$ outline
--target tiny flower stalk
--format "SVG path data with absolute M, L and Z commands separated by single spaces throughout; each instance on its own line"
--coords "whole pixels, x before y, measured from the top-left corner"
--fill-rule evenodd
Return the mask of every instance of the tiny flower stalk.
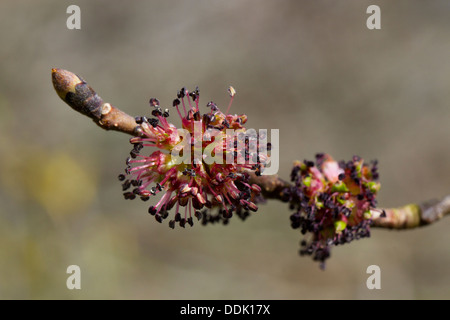
M 296 211 L 290 216 L 291 226 L 295 229 L 300 229 L 301 233 L 309 236 L 301 242 L 300 255 L 311 255 L 314 260 L 321 262 L 321 267 L 324 268 L 326 259 L 330 256 L 330 249 L 332 245 L 344 244 L 356 239 L 370 236 L 371 212 L 376 211 L 376 194 L 380 187 L 378 181 L 377 164 L 375 160 L 369 167 L 361 158 L 354 156 L 350 162 L 336 162 L 327 154 L 317 154 L 315 163 L 311 161 L 295 162 L 291 175 L 291 180 L 296 184 L 284 190 L 285 200 L 290 201 L 290 208 Z
M 267 159 L 266 153 L 260 153 L 266 146 L 259 145 L 258 134 L 250 134 L 243 125 L 248 121 L 245 115 L 223 114 L 213 101 L 207 103 L 208 113 L 201 114 L 199 104 L 200 93 L 198 88 L 190 92 L 185 88 L 181 88 L 172 104 L 181 120 L 182 127 L 178 128 L 168 121 L 170 111 L 161 107 L 158 99 L 154 98 L 150 99 L 151 113 L 152 117 L 136 117 L 138 136 L 131 138 L 130 143 L 134 146 L 126 162 L 127 166 L 124 174 L 119 175 L 126 200 L 139 197 L 146 202 L 153 196 L 161 194 L 159 201 L 149 207 L 149 212 L 159 223 L 169 217 L 169 211 L 174 208 L 174 214 L 169 221 L 169 227 L 174 228 L 176 224 L 184 228 L 186 224 L 194 225 L 194 216 L 204 224 L 220 221 L 227 223 L 234 213 L 243 219 L 249 215 L 249 211 L 257 211 L 257 203 L 261 189 L 258 185 L 249 183 L 248 170 L 254 171 L 257 175 L 261 174 Z M 236 91 L 230 86 L 229 91 L 231 99 L 228 109 L 229 110 Z M 159 149 L 147 155 L 143 150 L 147 147 Z M 213 213 L 213 208 L 217 208 L 217 212 Z
M 73 109 L 78 112 L 89 117 L 100 127 L 106 130 L 113 130 L 133 135 L 136 134 L 135 130 L 137 125 L 134 118 L 110 104 L 105 102 L 82 78 L 71 72 L 63 69 L 53 68 L 51 73 L 53 86 L 59 97 Z

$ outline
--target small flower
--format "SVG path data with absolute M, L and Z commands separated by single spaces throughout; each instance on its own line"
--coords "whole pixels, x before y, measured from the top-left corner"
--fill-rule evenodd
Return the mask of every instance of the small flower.
M 149 207 L 149 212 L 160 223 L 169 216 L 169 212 L 173 207 L 175 212 L 169 222 L 171 229 L 177 224 L 182 227 L 194 225 L 194 217 L 206 224 L 222 221 L 225 225 L 235 212 L 243 220 L 249 215 L 249 211 L 257 211 L 256 203 L 261 190 L 259 186 L 249 183 L 249 174 L 245 171 L 252 170 L 260 174 L 266 160 L 265 154 L 261 154 L 257 136 L 251 135 L 243 126 L 247 120 L 246 115 L 233 115 L 228 113 L 236 92 L 231 86 L 229 90 L 231 99 L 226 114 L 222 113 L 214 102 L 208 102 L 209 113 L 201 114 L 199 108 L 199 89 L 190 92 L 184 86 L 177 94 L 177 98 L 173 100 L 172 104 L 181 120 L 181 129 L 168 122 L 169 110 L 161 107 L 158 99 L 149 99 L 153 117 L 136 117 L 138 136 L 129 140 L 134 146 L 127 161 L 126 173 L 120 175 L 125 199 L 134 199 L 138 197 L 145 201 L 158 194 L 163 194 L 157 203 Z M 142 154 L 146 146 L 159 149 L 148 155 Z M 218 208 L 217 214 L 212 213 L 212 208 Z
M 332 245 L 344 244 L 356 239 L 370 236 L 371 211 L 376 207 L 376 195 L 380 187 L 378 181 L 377 164 L 374 160 L 370 167 L 360 158 L 356 156 L 349 162 L 336 162 L 328 155 L 319 153 L 316 157 L 316 165 L 313 161 L 295 162 L 291 175 L 291 179 L 296 185 L 284 191 L 292 209 L 296 210 L 290 217 L 292 227 L 300 230 L 302 234 L 310 236 L 301 241 L 300 255 L 312 255 L 314 260 L 322 262 L 320 267 L 324 268 L 326 259 L 330 256 L 330 249 Z

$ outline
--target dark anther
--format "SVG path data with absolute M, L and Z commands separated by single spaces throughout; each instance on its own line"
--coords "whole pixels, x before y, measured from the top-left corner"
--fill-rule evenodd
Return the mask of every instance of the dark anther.
M 131 158 L 135 159 L 137 157 L 138 151 L 137 153 L 134 149 L 130 151 L 130 154 Z
M 131 200 L 135 199 L 136 195 L 131 192 L 127 192 L 123 194 L 125 199 L 129 200 L 127 199 Z
M 179 93 L 179 98 L 184 98 L 185 96 L 186 88 L 184 87 L 182 87 Z
M 136 116 L 135 119 L 135 121 L 137 124 L 141 124 L 143 122 L 142 117 L 138 116 Z
M 160 104 L 159 100 L 155 98 L 151 98 L 149 102 L 151 106 L 156 107 L 158 107 Z
M 143 148 L 143 143 L 138 143 L 134 145 L 134 149 L 138 152 L 140 152 Z
M 200 211 L 196 211 L 194 215 L 195 215 L 198 220 L 201 220 L 202 216 L 202 213 Z
M 136 187 L 137 185 L 138 187 L 138 183 L 139 184 L 137 180 L 131 180 L 130 183 L 131 181 L 131 185 Z
M 158 183 L 156 183 L 156 188 L 160 191 L 162 191 L 162 186 Z
M 223 218 L 227 219 L 231 218 L 233 214 L 231 213 L 233 212 L 229 211 L 223 210 L 222 214 L 223 216 Z
M 156 117 L 161 116 L 162 116 L 162 112 L 161 108 L 158 107 L 152 111 L 152 115 Z
M 187 223 L 192 227 L 194 223 L 193 222 L 192 216 L 191 218 L 190 216 L 187 220 Z
M 125 175 L 123 174 L 119 174 L 118 178 L 119 180 L 120 181 L 126 180 L 125 179 Z
M 181 214 L 179 213 L 178 212 L 175 216 L 175 221 L 177 222 L 181 221 Z
M 340 175 L 339 173 L 338 179 L 341 181 L 345 179 L 345 173 L 341 173 Z
M 165 118 L 169 117 L 169 109 L 165 109 L 163 115 Z
M 157 210 L 154 206 L 150 206 L 148 210 L 148 213 L 152 215 L 155 215 L 157 211 Z
M 214 111 L 218 110 L 217 109 L 217 108 L 216 104 L 212 101 L 208 102 L 206 106 L 213 109 L 214 108 L 213 112 Z
M 199 210 L 203 208 L 203 204 L 199 202 L 199 200 L 198 199 L 194 197 L 193 199 L 192 197 L 192 205 L 194 208 L 195 209 Z
M 178 106 L 180 104 L 180 100 L 178 99 L 174 99 L 173 102 L 173 107 Z
M 175 220 L 170 220 L 169 223 L 169 227 L 172 229 L 176 228 L 175 227 Z
M 122 184 L 122 188 L 124 192 L 125 191 L 130 188 L 131 184 L 129 180 L 127 180 Z
M 184 218 L 180 220 L 179 223 L 180 227 L 186 228 L 185 227 L 186 221 Z

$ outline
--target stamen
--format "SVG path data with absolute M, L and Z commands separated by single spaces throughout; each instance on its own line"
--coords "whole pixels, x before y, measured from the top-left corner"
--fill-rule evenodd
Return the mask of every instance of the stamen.
M 234 89 L 231 85 L 228 89 L 229 94 L 231 98 L 226 112 L 225 114 L 228 115 L 229 113 L 230 108 L 232 104 L 234 97 L 236 93 L 235 89 Z

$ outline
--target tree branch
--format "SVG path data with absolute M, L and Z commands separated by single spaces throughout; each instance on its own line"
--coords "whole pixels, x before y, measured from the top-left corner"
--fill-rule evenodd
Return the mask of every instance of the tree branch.
M 395 229 L 409 229 L 424 226 L 438 221 L 446 215 L 450 215 L 450 195 L 439 201 L 435 200 L 426 202 L 419 204 L 409 204 L 402 207 L 385 209 L 386 217 L 380 217 L 380 212 L 372 211 L 373 222 L 372 226 L 375 227 Z
M 68 71 L 61 69 L 52 69 L 52 80 L 55 90 L 62 100 L 75 110 L 91 118 L 97 125 L 106 130 L 113 130 L 136 136 L 140 135 L 139 127 L 134 118 L 117 108 L 108 103 L 105 103 L 89 85 L 80 77 Z M 380 210 L 372 210 L 372 227 L 395 229 L 409 229 L 424 226 L 438 221 L 445 216 L 450 214 L 450 195 L 439 201 L 435 200 L 426 202 L 419 204 L 410 204 L 397 208 L 391 208 L 383 209 L 387 216 L 383 217 Z M 290 183 L 280 179 L 278 175 L 264 176 L 256 176 L 253 172 L 249 172 L 251 182 L 257 184 L 261 187 L 263 195 L 269 199 L 274 199 L 283 200 L 283 190 L 292 186 Z

